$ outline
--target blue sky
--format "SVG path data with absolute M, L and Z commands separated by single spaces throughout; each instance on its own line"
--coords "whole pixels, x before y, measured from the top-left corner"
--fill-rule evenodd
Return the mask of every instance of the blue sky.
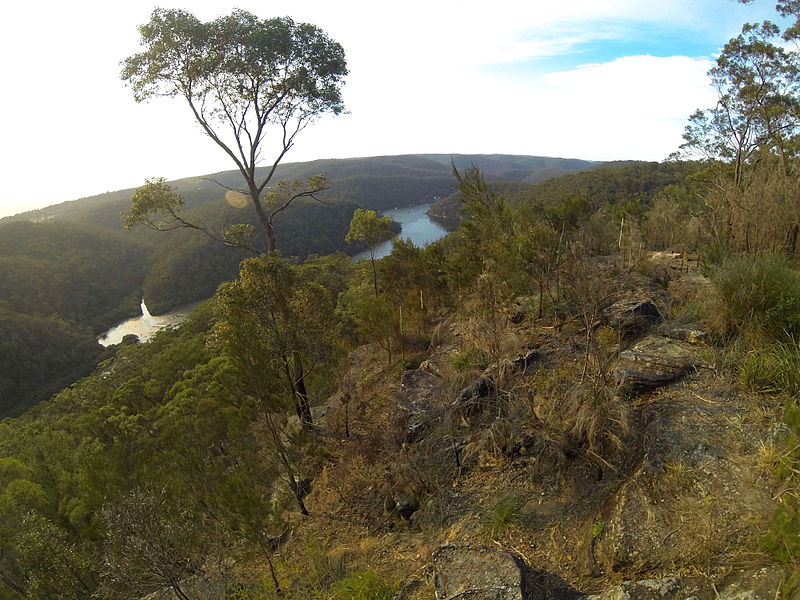
M 606 160 L 627 159 L 662 160 L 678 146 L 687 116 L 695 109 L 712 105 L 715 99 L 705 74 L 717 53 L 745 22 L 776 18 L 772 1 L 758 0 L 747 7 L 731 0 L 574 0 L 570 2 L 503 0 L 412 0 L 402 3 L 302 0 L 189 0 L 160 4 L 191 11 L 204 20 L 229 12 L 235 5 L 263 17 L 286 15 L 318 25 L 346 48 L 350 73 L 344 94 L 350 114 L 322 120 L 304 132 L 286 161 L 409 153 L 510 153 Z M 4 120 L 0 160 L 5 176 L 0 191 L 0 216 L 97 193 L 141 185 L 146 177 L 177 178 L 231 169 L 227 157 L 202 135 L 179 100 L 160 99 L 138 106 L 119 78 L 119 61 L 138 50 L 137 25 L 147 21 L 154 4 L 141 1 L 76 0 L 17 3 L 4 8 L 0 26 L 0 70 L 5 82 L 0 107 Z

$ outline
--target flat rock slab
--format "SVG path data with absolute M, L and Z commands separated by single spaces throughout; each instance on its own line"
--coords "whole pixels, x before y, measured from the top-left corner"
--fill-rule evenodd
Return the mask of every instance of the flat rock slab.
M 690 383 L 686 386 L 667 389 L 649 408 L 642 439 L 647 440 L 641 462 L 610 500 L 604 518 L 605 527 L 595 545 L 595 557 L 606 572 L 622 572 L 633 567 L 640 570 L 685 567 L 725 552 L 739 539 L 743 531 L 765 527 L 777 507 L 772 498 L 772 484 L 768 474 L 758 467 L 758 449 L 761 442 L 774 438 L 770 421 L 751 420 L 752 406 L 748 395 L 728 389 L 715 396 L 712 389 Z
M 786 576 L 785 570 L 778 566 L 766 566 L 760 568 L 738 571 L 715 583 L 703 576 L 697 576 L 681 578 L 675 577 L 630 581 L 608 588 L 599 594 L 584 596 L 582 600 L 683 600 L 687 599 L 704 600 L 773 600 L 778 597 L 781 584 Z
M 695 345 L 704 343 L 708 341 L 708 334 L 698 327 L 687 325 L 669 324 L 664 326 L 663 331 L 664 335 L 669 338 L 684 341 Z
M 631 348 L 620 353 L 615 369 L 615 373 L 619 382 L 624 385 L 630 385 L 638 389 L 654 389 L 672 383 L 688 373 L 701 363 L 694 348 L 689 343 L 660 336 L 648 336 Z
M 625 582 L 607 589 L 599 594 L 586 596 L 584 600 L 683 600 L 684 592 L 681 580 L 674 577 L 659 579 L 653 579 Z
M 484 546 L 470 545 L 446 545 L 438 548 L 432 555 L 435 580 L 436 600 L 523 600 L 523 566 L 519 560 L 509 552 Z

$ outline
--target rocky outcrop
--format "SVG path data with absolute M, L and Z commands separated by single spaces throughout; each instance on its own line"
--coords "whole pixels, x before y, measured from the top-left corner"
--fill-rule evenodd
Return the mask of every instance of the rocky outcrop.
M 495 386 L 491 377 L 487 375 L 481 377 L 465 388 L 461 391 L 451 406 L 451 411 L 455 414 L 466 420 L 481 413 L 495 393 Z
M 612 327 L 618 330 L 621 339 L 629 340 L 642 334 L 654 325 L 661 323 L 664 319 L 661 312 L 652 300 L 648 298 L 628 298 L 619 301 L 607 308 L 604 313 L 605 321 Z
M 547 355 L 545 351 L 538 349 L 536 349 L 519 356 L 513 361 L 516 368 L 519 371 L 524 375 L 532 374 L 536 372 L 541 365 L 545 362 Z
M 778 597 L 781 584 L 786 575 L 785 570 L 777 566 L 767 566 L 759 568 L 738 571 L 716 582 L 702 576 L 680 578 L 672 577 L 625 582 L 607 589 L 599 594 L 586 596 L 584 600 L 682 600 L 686 599 L 705 600 L 774 600 Z
M 629 569 L 639 571 L 697 564 L 721 553 L 764 525 L 776 510 L 771 495 L 770 475 L 759 462 L 758 449 L 760 444 L 778 443 L 778 434 L 767 420 L 752 420 L 752 404 L 728 388 L 711 389 L 703 386 L 681 386 L 668 389 L 659 396 L 657 403 L 648 407 L 643 438 L 646 442 L 641 462 L 606 505 L 603 531 L 595 546 L 595 555 L 606 572 L 624 572 Z
M 615 369 L 615 373 L 619 382 L 623 385 L 630 386 L 639 390 L 651 390 L 675 382 L 701 364 L 700 360 L 691 344 L 661 336 L 648 336 L 631 348 L 620 353 Z
M 698 326 L 669 323 L 662 328 L 663 335 L 672 339 L 684 341 L 694 345 L 707 343 L 708 339 L 708 334 Z
M 608 588 L 597 594 L 584 595 L 572 588 L 555 574 L 533 569 L 519 556 L 501 549 L 476 545 L 453 544 L 440 547 L 432 554 L 436 600 L 699 600 L 773 600 L 778 597 L 781 585 L 787 574 L 782 567 L 774 565 L 738 570 L 716 581 L 704 576 L 672 577 L 626 581 Z
M 404 415 L 404 443 L 413 443 L 423 438 L 430 430 L 441 415 L 441 411 L 434 406 L 433 400 L 440 384 L 440 378 L 429 372 L 419 369 L 405 371 L 401 377 L 402 400 L 398 403 L 398 408 Z
M 524 600 L 523 589 L 523 575 L 524 563 L 517 557 L 509 552 L 484 546 L 468 545 L 447 545 L 439 547 L 432 555 L 436 600 Z

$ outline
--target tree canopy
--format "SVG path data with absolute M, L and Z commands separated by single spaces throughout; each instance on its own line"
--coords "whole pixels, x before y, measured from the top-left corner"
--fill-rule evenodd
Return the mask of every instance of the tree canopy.
M 138 103 L 158 96 L 183 97 L 201 128 L 233 161 L 243 178 L 259 222 L 267 237 L 267 253 L 275 250 L 274 218 L 297 198 L 312 196 L 326 187 L 324 179 L 311 178 L 307 184 L 292 182 L 265 194 L 279 163 L 294 144 L 297 135 L 308 125 L 325 113 L 339 114 L 345 109 L 340 91 L 347 70 L 343 47 L 314 25 L 295 22 L 287 17 L 262 20 L 248 12 L 239 10 L 205 23 L 186 11 L 156 8 L 152 13 L 150 22 L 139 27 L 143 51 L 124 59 L 121 76 L 131 87 Z M 257 176 L 256 167 L 267 152 L 273 157 L 266 161 L 272 165 L 264 176 Z

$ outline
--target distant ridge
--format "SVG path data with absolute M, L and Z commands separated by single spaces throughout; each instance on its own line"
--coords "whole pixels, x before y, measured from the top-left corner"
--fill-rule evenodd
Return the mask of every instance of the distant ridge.
M 568 158 L 497 154 L 410 154 L 400 155 L 320 160 L 281 164 L 276 174 L 276 179 L 305 177 L 324 172 L 331 182 L 329 196 L 345 199 L 367 208 L 384 209 L 430 201 L 450 194 L 455 188 L 450 164 L 460 169 L 475 164 L 488 180 L 501 180 L 535 183 L 549 178 L 594 168 L 604 163 Z M 112 229 L 121 229 L 120 214 L 126 209 L 135 187 L 68 201 L 0 219 L 0 225 L 14 221 L 41 221 L 61 219 Z M 241 178 L 235 169 L 206 175 L 184 178 L 171 182 L 184 197 L 187 209 L 220 200 L 226 190 L 218 184 L 235 188 L 241 186 Z

